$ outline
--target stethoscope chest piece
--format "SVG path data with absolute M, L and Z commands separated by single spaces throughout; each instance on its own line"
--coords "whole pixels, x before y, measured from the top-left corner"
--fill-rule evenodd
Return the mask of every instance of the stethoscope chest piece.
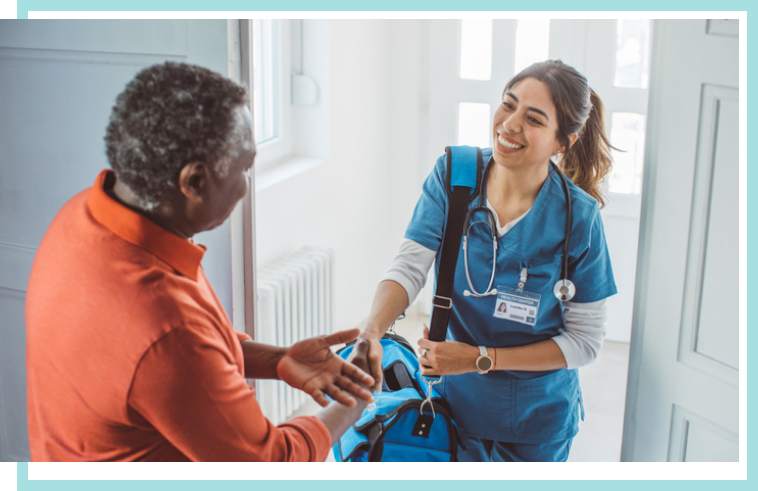
M 557 282 L 554 287 L 553 291 L 557 299 L 561 301 L 568 301 L 572 299 L 576 293 L 576 289 L 574 284 L 570 280 L 566 279 L 562 279 Z

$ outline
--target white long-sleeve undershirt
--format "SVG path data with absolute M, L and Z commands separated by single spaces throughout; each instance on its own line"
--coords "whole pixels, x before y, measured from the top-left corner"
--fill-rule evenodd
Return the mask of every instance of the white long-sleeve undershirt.
M 563 302 L 564 310 L 564 332 L 552 338 L 562 351 L 568 368 L 576 368 L 587 365 L 596 359 L 606 332 L 606 319 L 607 315 L 605 299 L 599 301 L 587 303 Z M 435 259 L 437 252 L 406 238 L 401 244 L 394 261 L 380 281 L 391 280 L 400 284 L 407 293 L 410 306 L 426 283 L 428 273 Z M 501 227 L 498 220 L 498 235 L 502 237 L 527 214 L 525 214 Z M 497 215 L 492 207 L 488 204 L 497 220 Z

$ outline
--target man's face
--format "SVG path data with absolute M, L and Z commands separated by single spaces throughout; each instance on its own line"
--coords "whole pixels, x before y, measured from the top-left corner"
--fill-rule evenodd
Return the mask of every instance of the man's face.
M 212 169 L 210 169 L 210 176 L 202 212 L 202 230 L 211 230 L 221 225 L 231 214 L 237 203 L 247 194 L 249 183 L 256 152 L 253 138 L 252 117 L 247 107 L 244 106 L 238 109 L 238 124 L 244 125 L 244 131 L 249 133 L 250 139 L 239 145 L 233 154 L 237 156 L 230 162 L 227 173 L 222 177 Z

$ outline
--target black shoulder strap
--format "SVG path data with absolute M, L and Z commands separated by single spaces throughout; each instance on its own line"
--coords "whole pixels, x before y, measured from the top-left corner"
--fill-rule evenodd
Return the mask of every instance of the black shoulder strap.
M 463 232 L 464 223 L 468 208 L 468 204 L 472 198 L 472 189 L 464 186 L 454 186 L 451 191 L 448 185 L 449 204 L 443 239 L 439 252 L 440 260 L 435 296 L 433 298 L 433 307 L 430 325 L 430 340 L 438 342 L 445 340 L 452 306 L 452 295 L 455 273 Z M 447 180 L 449 184 L 452 170 L 452 152 L 448 146 L 446 150 L 447 158 Z M 481 149 L 477 148 L 477 188 L 481 169 L 482 158 Z

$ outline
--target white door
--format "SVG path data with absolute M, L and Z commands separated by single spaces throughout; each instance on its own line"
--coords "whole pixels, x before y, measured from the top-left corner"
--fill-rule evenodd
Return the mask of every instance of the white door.
M 227 74 L 227 21 L 0 21 L 0 461 L 29 461 L 26 415 L 24 300 L 30 269 L 38 244 L 57 211 L 74 194 L 92 185 L 98 172 L 107 166 L 103 138 L 110 111 L 116 96 L 140 68 L 168 60 L 194 63 Z M 230 226 L 228 221 L 220 229 L 197 237 L 197 241 L 210 247 L 203 262 L 208 277 L 230 315 L 232 300 L 231 287 Z
M 739 457 L 738 424 L 739 274 L 738 61 L 737 20 L 655 21 L 648 121 L 648 141 L 645 162 L 639 253 L 622 458 L 626 461 L 737 461 Z

